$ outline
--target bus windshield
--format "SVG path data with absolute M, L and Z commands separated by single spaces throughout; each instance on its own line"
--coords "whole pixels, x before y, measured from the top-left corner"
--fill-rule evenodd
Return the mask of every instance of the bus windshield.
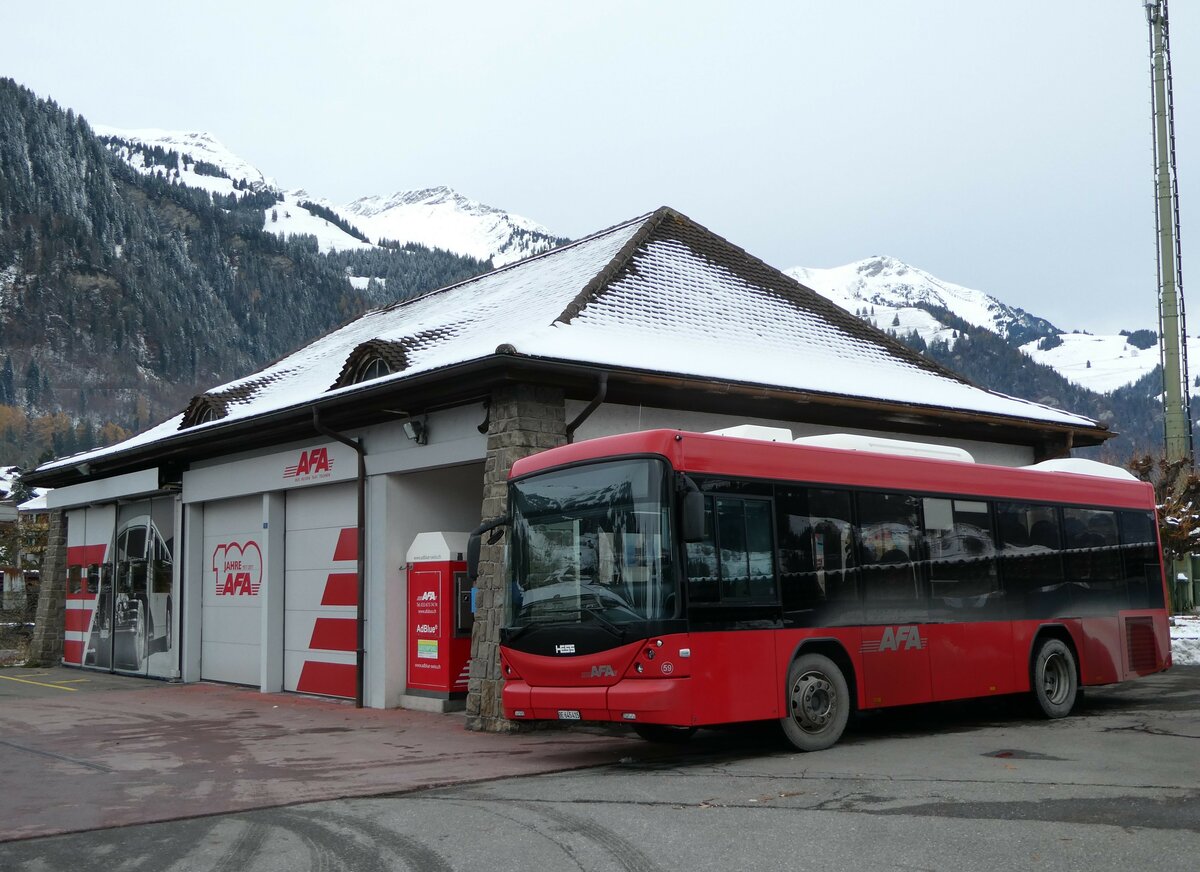
M 532 476 L 513 483 L 509 504 L 514 508 L 511 547 L 512 582 L 508 626 L 595 622 L 610 629 L 620 629 L 620 625 L 671 618 L 676 612 L 675 580 L 671 558 L 668 467 L 664 461 L 642 458 L 596 463 Z

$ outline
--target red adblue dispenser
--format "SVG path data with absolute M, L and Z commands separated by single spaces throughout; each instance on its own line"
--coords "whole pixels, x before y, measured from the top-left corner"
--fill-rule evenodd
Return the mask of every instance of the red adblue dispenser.
M 465 559 L 468 533 L 418 533 L 408 552 L 408 619 L 407 684 L 409 693 L 446 699 L 465 697 L 469 671 L 473 615 L 470 583 L 467 578 Z

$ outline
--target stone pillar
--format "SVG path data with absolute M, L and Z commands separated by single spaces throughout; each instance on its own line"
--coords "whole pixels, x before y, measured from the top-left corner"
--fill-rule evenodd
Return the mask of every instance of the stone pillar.
M 47 665 L 57 664 L 62 658 L 65 623 L 66 559 L 66 540 L 67 520 L 64 510 L 50 512 L 47 542 L 40 574 L 40 584 L 34 631 L 29 654 L 29 661 Z
M 484 481 L 482 516 L 486 520 L 504 515 L 507 510 L 507 477 L 514 462 L 523 457 L 566 443 L 564 393 L 558 388 L 520 384 L 502 386 L 494 391 L 491 398 Z M 503 559 L 505 539 L 489 547 L 485 539 L 481 553 L 471 651 L 472 656 L 467 699 L 467 729 L 502 732 L 514 729 L 514 725 L 503 717 L 501 698 L 502 678 L 500 674 L 498 650 L 500 627 L 503 623 L 508 596 Z

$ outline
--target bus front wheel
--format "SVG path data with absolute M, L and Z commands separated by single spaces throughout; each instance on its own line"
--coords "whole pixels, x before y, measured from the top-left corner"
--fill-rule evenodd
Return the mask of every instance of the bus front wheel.
M 851 703 L 847 681 L 839 666 L 830 659 L 821 654 L 812 653 L 802 655 L 793 662 L 789 670 L 786 691 L 787 715 L 781 719 L 782 729 L 788 740 L 800 751 L 815 751 L 829 748 L 839 740 L 847 724 Z
M 1049 638 L 1039 648 L 1033 664 L 1033 686 L 1034 696 L 1041 712 L 1048 718 L 1062 718 L 1070 713 L 1075 704 L 1078 693 L 1078 682 L 1075 658 L 1068 646 L 1058 639 Z

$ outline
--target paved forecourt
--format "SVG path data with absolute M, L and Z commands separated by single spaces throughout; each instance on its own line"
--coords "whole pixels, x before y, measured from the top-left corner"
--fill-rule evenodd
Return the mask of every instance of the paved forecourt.
M 355 709 L 347 703 L 288 694 L 261 694 L 251 689 L 207 683 L 184 685 L 64 668 L 40 669 L 0 668 L 0 746 L 5 788 L 0 794 L 0 841 L 328 799 L 374 795 L 511 776 L 550 772 L 615 762 L 634 750 L 646 754 L 646 744 L 637 739 L 592 732 L 541 731 L 510 736 L 465 731 L 462 715 L 442 715 L 403 710 Z

